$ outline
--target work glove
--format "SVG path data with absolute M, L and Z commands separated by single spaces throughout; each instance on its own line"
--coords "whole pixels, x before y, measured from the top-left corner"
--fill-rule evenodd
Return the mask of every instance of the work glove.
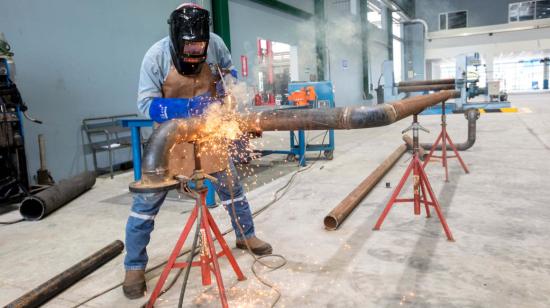
M 202 115 L 208 106 L 208 105 L 213 102 L 210 91 L 206 93 L 192 98 L 153 98 L 153 99 L 149 108 L 149 115 L 152 120 L 158 123 L 162 123 L 168 120 L 179 118 L 187 118 Z

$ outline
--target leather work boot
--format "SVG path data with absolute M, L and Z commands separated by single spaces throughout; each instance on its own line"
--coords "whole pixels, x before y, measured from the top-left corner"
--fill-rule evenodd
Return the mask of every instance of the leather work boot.
M 259 239 L 255 236 L 253 236 L 245 240 L 237 240 L 236 243 L 236 247 L 240 249 L 247 250 L 248 250 L 247 246 L 245 242 L 246 241 L 252 252 L 253 253 L 260 256 L 263 255 L 271 254 L 272 252 L 272 247 L 270 244 Z
M 125 296 L 129 299 L 135 299 L 143 297 L 146 291 L 145 272 L 144 270 L 127 270 L 125 276 L 123 284 L 123 292 Z

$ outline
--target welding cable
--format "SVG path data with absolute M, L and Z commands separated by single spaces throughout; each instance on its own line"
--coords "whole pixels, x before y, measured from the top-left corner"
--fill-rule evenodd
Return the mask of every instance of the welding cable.
M 273 205 L 278 201 L 285 195 L 298 174 L 303 172 L 309 169 L 314 165 L 316 161 L 313 162 L 313 163 L 301 169 L 297 170 L 285 184 L 276 191 L 272 200 L 262 207 L 257 210 L 253 212 L 252 216 L 255 217 L 263 212 Z M 102 296 L 119 287 L 124 283 L 121 282 L 96 294 L 88 298 L 72 307 L 73 308 L 77 308 L 97 298 Z M 159 296 L 167 292 L 175 283 L 177 279 L 180 275 L 184 269 L 179 269 L 177 274 L 171 281 L 167 287 L 159 294 Z M 165 265 L 169 261 L 167 260 L 162 262 L 148 269 L 147 269 L 145 273 L 149 273 L 158 269 Z M 191 249 L 185 249 L 177 256 L 179 257 L 183 256 L 188 253 L 192 252 Z M 234 231 L 232 227 L 221 234 L 224 236 Z M 318 158 L 322 155 L 320 151 Z M 280 196 L 278 195 L 281 191 L 283 192 Z M 325 139 L 324 137 L 322 143 L 324 143 Z M 214 239 L 215 242 L 218 239 Z
M 277 296 L 270 306 L 272 308 L 278 303 L 282 296 L 281 291 L 272 284 L 259 275 L 255 266 L 258 262 L 263 266 L 270 269 L 271 272 L 283 267 L 287 264 L 287 260 L 283 255 L 277 254 L 269 254 L 260 256 L 256 256 L 253 252 L 247 241 L 244 240 L 246 246 L 249 254 L 254 260 L 250 268 L 256 279 L 261 283 L 276 292 Z M 307 166 L 296 171 L 291 177 L 287 183 L 277 190 L 274 195 L 272 200 L 267 204 L 253 214 L 253 218 L 264 211 L 280 199 L 285 195 L 298 174 L 310 169 L 320 157 L 322 155 L 322 151 L 320 151 L 316 161 Z M 228 185 L 231 198 L 231 212 L 241 234 L 244 235 L 244 231 L 237 218 L 234 202 L 233 185 Z M 280 258 L 283 262 L 278 265 L 273 266 L 261 260 L 270 257 Z M 326 131 L 321 144 L 324 144 L 328 131 Z M 230 170 L 232 169 L 228 168 L 229 175 L 228 180 L 233 178 Z M 283 191 L 283 195 L 279 196 L 278 195 L 281 191 Z M 309 138 L 307 143 L 312 142 Z
M 281 255 L 277 254 L 269 254 L 260 256 L 256 256 L 253 252 L 246 239 L 245 238 L 244 242 L 247 248 L 248 253 L 254 260 L 250 268 L 256 279 L 262 284 L 266 286 L 276 292 L 277 296 L 275 300 L 270 307 L 274 307 L 281 298 L 282 294 L 273 284 L 267 281 L 256 272 L 255 268 L 255 264 L 259 262 L 259 263 L 273 271 L 282 267 L 286 265 L 287 261 L 285 257 Z M 229 181 L 233 182 L 233 176 L 231 170 L 228 165 L 228 171 L 229 175 L 226 184 L 229 188 L 231 200 L 231 213 L 240 233 L 244 236 L 244 231 L 240 223 L 235 209 L 234 200 L 233 183 L 229 183 Z M 271 257 L 280 258 L 283 262 L 277 266 L 272 266 L 268 264 L 261 261 L 261 259 Z
M 26 219 L 22 218 L 20 219 L 9 221 L 4 221 L 0 222 L 0 225 L 8 225 L 15 224 L 21 222 L 25 220 Z

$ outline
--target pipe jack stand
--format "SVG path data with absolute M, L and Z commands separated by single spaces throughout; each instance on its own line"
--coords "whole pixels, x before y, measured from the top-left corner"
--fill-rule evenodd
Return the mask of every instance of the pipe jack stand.
M 191 178 L 180 177 L 179 179 L 182 185 L 186 182 L 191 182 L 195 185 L 193 191 L 196 196 L 196 203 L 174 248 L 164 269 L 146 306 L 148 308 L 153 307 L 171 270 L 175 268 L 184 268 L 188 266 L 197 266 L 201 268 L 202 282 L 204 286 L 211 284 L 211 271 L 215 276 L 221 303 L 223 308 L 228 307 L 227 299 L 219 265 L 218 258 L 225 256 L 228 260 L 236 275 L 238 280 L 241 281 L 246 279 L 235 259 L 231 251 L 218 227 L 210 213 L 206 205 L 206 197 L 208 189 L 204 184 L 204 180 L 208 179 L 213 182 L 217 182 L 217 180 L 205 173 L 200 167 L 200 159 L 196 157 L 195 170 Z M 200 239 L 200 260 L 189 264 L 186 262 L 175 262 L 181 251 L 187 237 L 198 216 L 200 210 L 201 214 L 199 241 Z M 221 252 L 216 252 L 213 239 L 212 232 L 221 247 Z M 199 153 L 197 144 L 195 144 L 195 153 Z
M 414 202 L 414 215 L 420 215 L 421 211 L 421 203 L 424 204 L 427 218 L 431 218 L 429 206 L 433 207 L 441 223 L 448 240 L 453 242 L 454 239 L 441 210 L 438 200 L 437 200 L 418 155 L 419 145 L 418 138 L 419 130 L 428 131 L 420 125 L 417 120 L 417 115 L 414 115 L 412 125 L 401 133 L 413 130 L 413 155 L 411 161 L 404 174 L 381 215 L 378 219 L 376 224 L 373 230 L 379 230 L 390 210 L 395 203 L 410 202 Z M 401 199 L 398 197 L 403 187 L 412 172 L 413 178 L 413 198 Z
M 431 158 L 441 158 L 442 165 L 445 170 L 445 181 L 449 183 L 448 176 L 448 167 L 447 158 L 457 158 L 463 169 L 464 169 L 465 173 L 470 173 L 466 165 L 462 159 L 446 129 L 447 123 L 446 125 L 445 102 L 444 100 L 442 103 L 441 127 L 442 127 L 441 131 L 435 142 L 431 148 L 429 154 L 424 158 L 423 168 L 425 168 Z M 434 151 L 441 142 L 441 146 L 442 156 L 437 156 L 433 155 Z M 447 156 L 447 142 L 453 151 L 455 155 L 451 156 Z

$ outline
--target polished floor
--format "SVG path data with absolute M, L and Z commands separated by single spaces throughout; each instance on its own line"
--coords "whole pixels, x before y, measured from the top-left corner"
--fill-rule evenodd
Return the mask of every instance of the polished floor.
M 256 264 L 257 271 L 282 293 L 278 307 L 548 307 L 550 300 L 550 183 L 550 94 L 511 95 L 510 99 L 521 111 L 517 113 L 483 114 L 478 122 L 477 143 L 462 154 L 472 173 L 465 174 L 454 159 L 449 162 L 450 182 L 445 184 L 443 169 L 435 162 L 426 169 L 456 241 L 448 243 L 436 217 L 413 216 L 412 206 L 403 204 L 393 208 L 380 231 L 371 231 L 393 189 L 386 188 L 386 181 L 394 188 L 411 158 L 406 154 L 336 232 L 323 229 L 323 217 L 401 143 L 401 131 L 411 123 L 409 118 L 389 127 L 336 132 L 337 150 L 333 161 L 318 160 L 308 169 L 297 174 L 281 199 L 255 218 L 258 236 L 273 243 L 275 253 L 285 256 L 287 265 L 272 272 Z M 124 239 L 124 228 L 131 200 L 127 190 L 132 174 L 126 173 L 112 179 L 100 178 L 92 190 L 43 220 L 0 227 L 0 305 L 4 305 L 116 239 Z M 221 265 L 231 307 L 269 307 L 276 298 L 276 293 L 260 283 L 251 272 L 253 260 L 248 254 L 233 249 L 238 261 L 248 279 L 238 283 L 225 260 Z M 149 250 L 151 267 L 163 262 L 168 256 L 193 204 L 191 200 L 174 197 L 166 202 L 158 217 Z M 247 179 L 248 197 L 255 211 L 272 200 L 275 191 L 284 186 L 298 169 L 295 163 L 283 163 L 283 156 L 269 156 L 259 161 L 258 174 Z M 45 307 L 70 307 L 121 282 L 124 274 L 121 255 L 47 303 Z M 204 288 L 200 283 L 200 272 L 192 269 L 184 305 L 192 307 L 219 306 L 216 284 Z M 87 303 L 84 307 L 139 307 L 146 299 L 129 301 L 118 287 Z M 466 139 L 466 121 L 462 115 L 451 115 L 449 119 L 449 131 L 456 143 Z M 432 132 L 420 135 L 423 141 L 433 140 L 439 131 L 439 117 L 422 115 L 420 122 Z M 161 298 L 155 307 L 176 307 L 182 278 Z M 287 144 L 285 132 L 265 135 L 262 148 L 282 148 Z M 229 227 L 228 217 L 223 207 L 211 211 L 224 231 Z M 160 270 L 147 273 L 149 291 L 155 286 Z M 16 218 L 17 212 L 1 215 L 2 221 Z M 412 194 L 410 182 L 404 191 Z M 225 237 L 233 245 L 233 234 Z

